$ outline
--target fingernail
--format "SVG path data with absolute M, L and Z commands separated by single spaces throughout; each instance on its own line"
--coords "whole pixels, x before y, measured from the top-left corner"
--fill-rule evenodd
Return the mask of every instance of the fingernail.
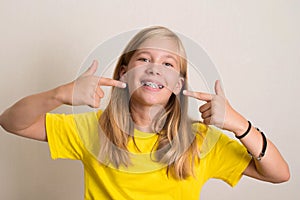
M 126 88 L 127 84 L 126 86 L 126 83 L 122 83 L 121 87 L 122 85 L 122 88 Z
M 185 90 L 183 90 L 183 94 L 186 95 L 187 93 L 187 91 Z

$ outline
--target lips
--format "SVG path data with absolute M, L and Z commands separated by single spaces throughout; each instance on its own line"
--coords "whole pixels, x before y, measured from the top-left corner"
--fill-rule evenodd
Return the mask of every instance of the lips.
M 164 87 L 165 86 L 161 83 L 157 81 L 153 80 L 142 80 L 141 83 L 142 86 L 151 87 L 149 88 L 158 89 L 163 89 Z

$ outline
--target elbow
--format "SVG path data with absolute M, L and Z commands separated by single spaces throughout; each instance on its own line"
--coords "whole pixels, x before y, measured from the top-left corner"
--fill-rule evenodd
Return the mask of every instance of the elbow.
M 4 130 L 8 132 L 8 129 L 5 125 L 4 118 L 3 120 L 3 116 L 1 113 L 0 118 L 0 128 L 1 126 Z
M 7 132 L 11 133 L 15 133 L 16 132 L 12 129 L 10 127 L 6 122 L 3 116 L 4 115 L 0 115 L 0 127 L 3 127 L 1 128 Z
M 3 121 L 2 118 L 2 114 L 0 114 L 0 127 L 4 128 L 2 124 L 4 123 L 1 121 Z
M 290 172 L 288 166 L 287 169 L 283 171 L 279 177 L 276 178 L 278 179 L 271 181 L 271 182 L 275 184 L 279 184 L 282 183 L 287 182 L 289 181 L 291 177 Z
M 285 162 L 285 170 L 283 170 L 283 171 L 280 182 L 281 183 L 289 181 L 291 176 L 288 164 Z
M 282 179 L 281 183 L 286 182 L 288 182 L 290 179 L 290 173 L 288 171 L 288 174 Z
M 275 180 L 271 181 L 270 182 L 274 184 L 278 184 L 288 182 L 290 179 L 290 175 L 286 175 L 288 176 L 281 177 Z
M 282 174 L 282 178 L 281 176 L 280 179 L 275 183 L 281 183 L 288 182 L 290 179 L 290 172 L 289 171 L 283 175 Z

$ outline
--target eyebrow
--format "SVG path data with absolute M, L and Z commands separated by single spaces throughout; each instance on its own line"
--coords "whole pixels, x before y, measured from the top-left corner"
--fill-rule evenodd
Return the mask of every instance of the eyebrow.
M 150 52 L 146 50 L 136 50 L 138 51 L 136 55 L 137 56 L 141 54 L 150 54 L 151 56 L 151 52 Z M 170 58 L 177 62 L 179 62 L 175 57 L 169 54 L 168 55 L 164 55 L 163 57 L 168 58 Z

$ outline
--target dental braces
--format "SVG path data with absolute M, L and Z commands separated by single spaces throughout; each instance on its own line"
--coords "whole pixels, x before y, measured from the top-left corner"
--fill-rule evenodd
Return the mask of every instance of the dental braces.
M 143 84 L 142 82 L 143 86 L 148 86 L 152 88 L 157 89 L 157 88 L 161 89 L 165 86 L 159 85 L 155 84 L 157 83 L 149 82 L 143 82 Z

